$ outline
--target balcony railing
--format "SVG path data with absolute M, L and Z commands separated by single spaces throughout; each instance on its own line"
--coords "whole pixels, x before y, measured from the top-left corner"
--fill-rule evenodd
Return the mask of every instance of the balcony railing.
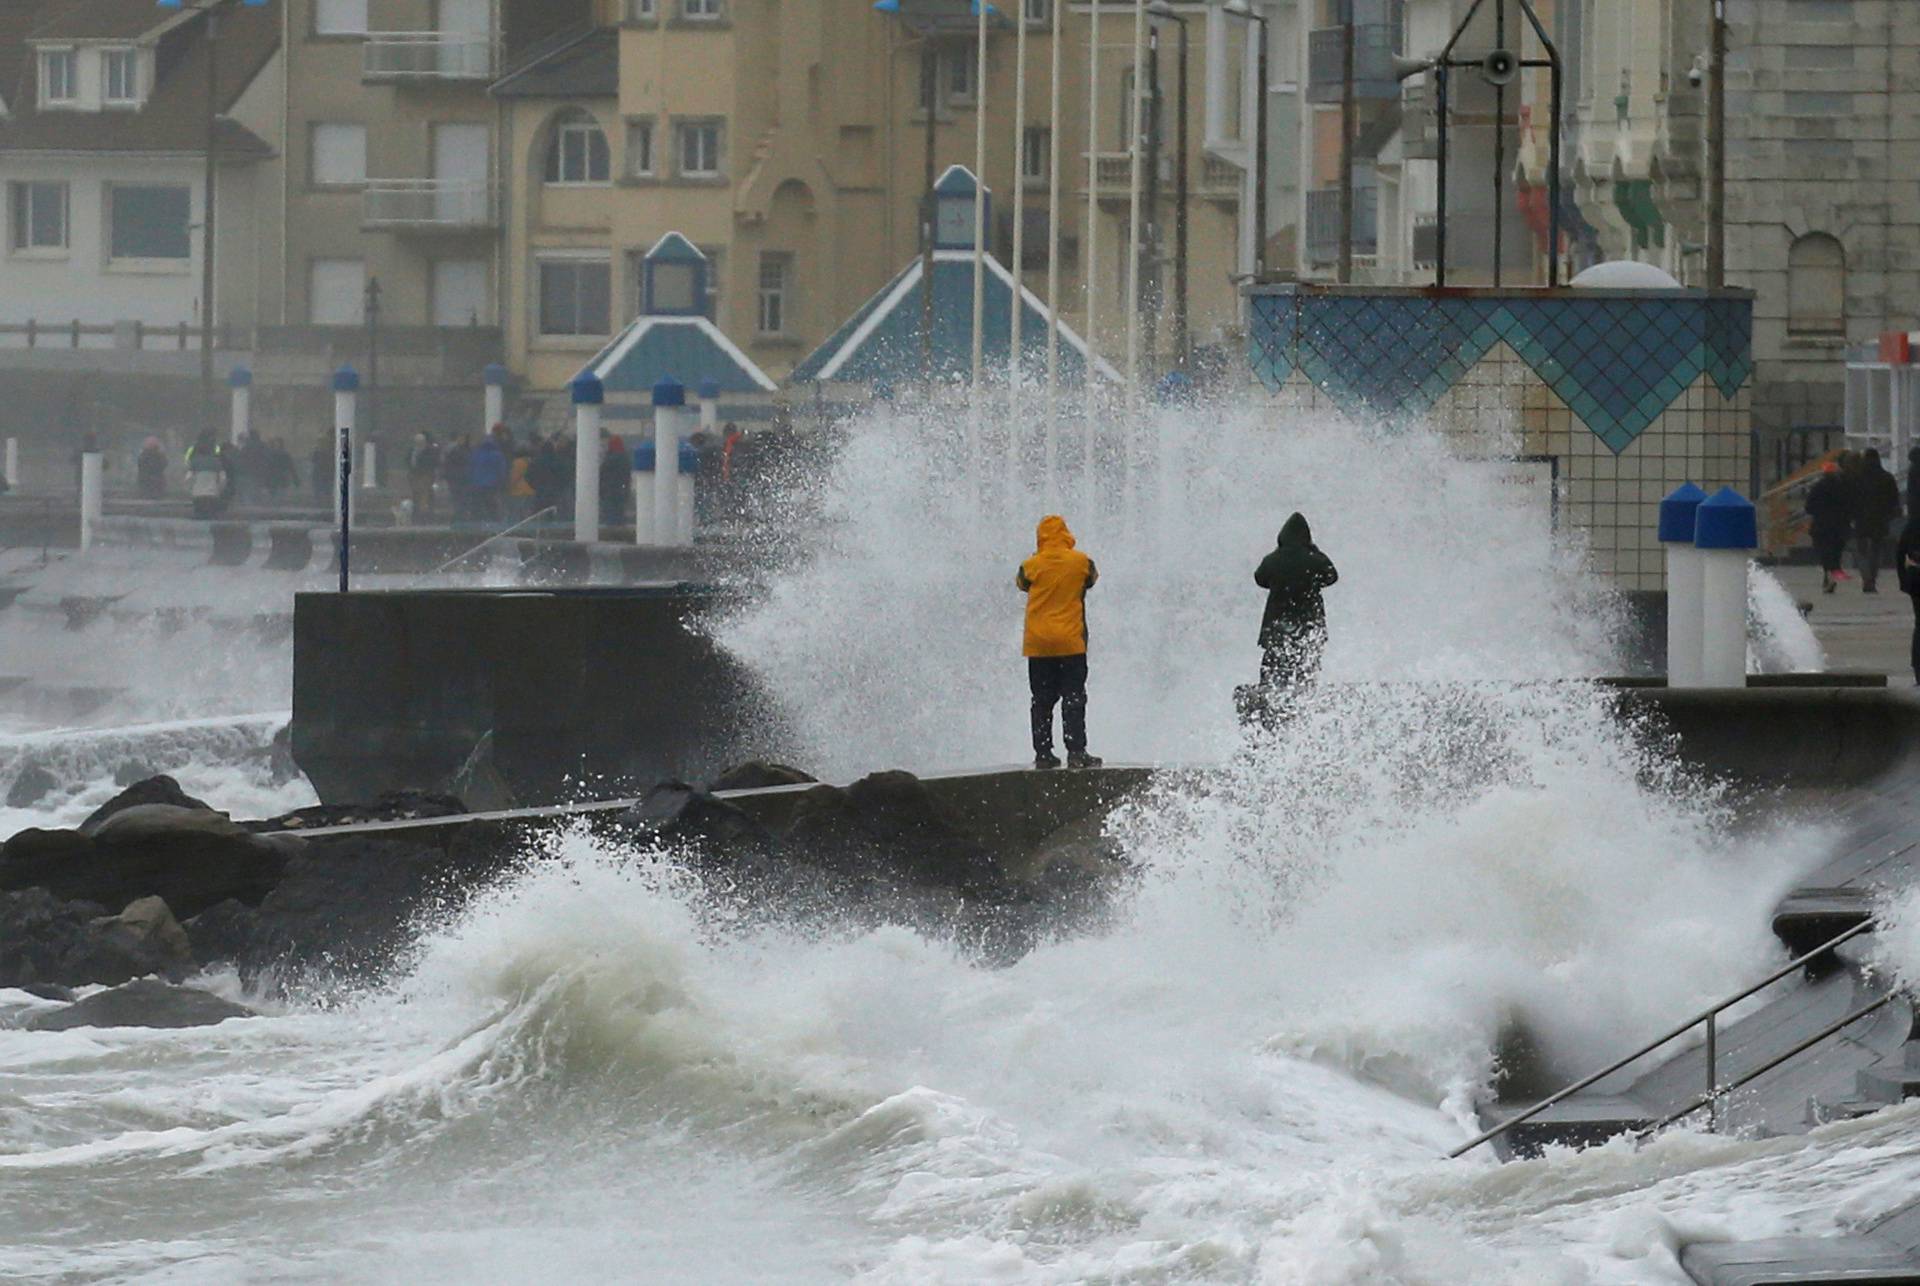
M 493 42 L 487 36 L 430 32 L 387 32 L 371 34 L 364 43 L 363 79 L 370 81 L 394 82 L 399 81 L 456 82 L 491 80 L 495 73 Z
M 1216 156 L 1208 155 L 1203 158 L 1200 169 L 1198 189 L 1199 195 L 1217 202 L 1238 202 L 1244 185 L 1244 172 L 1240 166 L 1231 161 Z
M 1355 24 L 1354 73 L 1356 98 L 1363 101 L 1393 100 L 1400 96 L 1400 86 L 1395 77 L 1393 61 L 1402 37 L 1398 24 L 1382 23 Z M 1313 103 L 1339 103 L 1343 93 L 1343 27 L 1313 29 L 1309 34 L 1307 99 Z
M 1100 153 L 1096 158 L 1096 169 L 1098 193 L 1103 198 L 1127 197 L 1131 188 L 1132 158 L 1129 152 Z
M 478 181 L 464 182 L 433 180 L 370 180 L 365 189 L 364 227 L 372 229 L 457 232 L 495 229 L 499 221 L 497 192 L 492 184 Z
M 1306 195 L 1306 242 L 1309 261 L 1319 265 L 1338 262 L 1340 245 L 1340 194 L 1337 188 L 1311 190 Z M 1371 256 L 1377 254 L 1377 187 L 1356 187 L 1353 192 L 1352 223 L 1352 251 L 1357 256 Z

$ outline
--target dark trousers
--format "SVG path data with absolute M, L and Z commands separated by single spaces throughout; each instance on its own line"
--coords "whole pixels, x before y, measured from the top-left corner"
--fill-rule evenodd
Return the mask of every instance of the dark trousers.
M 1053 712 L 1056 704 L 1061 706 L 1063 739 L 1069 754 L 1086 750 L 1085 718 L 1087 701 L 1086 686 L 1088 667 L 1086 654 L 1073 656 L 1028 658 L 1031 695 L 1032 742 L 1036 755 L 1052 754 L 1053 745 Z
M 1915 624 L 1910 653 L 1910 658 L 1917 685 L 1920 684 L 1920 593 L 1910 593 L 1909 597 L 1913 604 L 1915 616 Z
M 1884 529 L 1878 533 L 1862 533 L 1857 536 L 1857 556 L 1865 589 L 1875 589 L 1878 573 L 1887 560 L 1891 544 Z

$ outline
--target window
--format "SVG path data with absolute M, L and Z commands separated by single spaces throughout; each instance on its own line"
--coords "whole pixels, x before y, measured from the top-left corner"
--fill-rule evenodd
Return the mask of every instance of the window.
M 545 181 L 550 184 L 570 184 L 607 183 L 610 177 L 610 157 L 606 137 L 593 118 L 584 112 L 575 111 L 562 116 L 555 127 L 546 158 Z
M 1843 245 L 1835 238 L 1821 232 L 1796 238 L 1789 251 L 1789 298 L 1788 329 L 1790 334 L 1839 335 L 1845 332 L 1845 258 Z
M 187 186 L 113 185 L 108 189 L 109 243 L 111 260 L 187 260 L 191 254 L 190 223 L 192 194 Z
M 72 102 L 77 97 L 77 55 L 73 49 L 44 51 L 41 56 L 41 97 L 45 104 Z
M 17 252 L 67 250 L 69 242 L 69 188 L 65 182 L 15 182 L 9 184 L 10 248 Z
M 365 36 L 368 31 L 368 0 L 315 0 L 314 17 L 314 31 L 316 35 Z
M 1024 129 L 1022 136 L 1021 163 L 1021 178 L 1031 185 L 1045 185 L 1050 173 L 1050 160 L 1051 132 L 1047 127 L 1030 127 Z
M 681 0 L 681 12 L 683 19 L 690 21 L 713 21 L 722 18 L 722 0 Z
M 969 44 L 950 49 L 944 61 L 945 68 L 944 79 L 946 96 L 949 102 L 973 102 L 976 94 L 976 72 L 977 50 L 973 45 Z
M 366 179 L 367 133 L 365 126 L 356 124 L 314 123 L 311 132 L 310 181 L 314 187 L 346 187 L 363 185 Z
M 628 121 L 627 132 L 627 171 L 630 176 L 639 177 L 652 176 L 655 172 L 654 147 L 654 123 L 650 120 Z
M 690 265 L 654 265 L 656 306 L 667 307 L 677 304 L 683 309 L 690 307 L 689 299 L 697 284 Z M 647 310 L 646 287 L 648 268 L 645 251 L 635 250 L 628 254 L 628 281 L 631 311 L 634 316 L 646 315 Z M 721 285 L 721 251 L 714 247 L 698 247 L 707 259 L 705 277 L 706 293 L 704 315 L 712 320 L 717 318 Z M 676 267 L 686 267 L 678 276 L 671 270 Z M 669 269 L 663 277 L 661 268 Z
M 355 326 L 365 324 L 366 275 L 364 262 L 356 259 L 316 259 L 311 261 L 309 273 L 309 315 L 311 324 L 329 326 Z
M 538 261 L 540 334 L 556 336 L 580 335 L 599 336 L 610 333 L 610 261 L 605 258 L 557 258 Z
M 758 291 L 758 332 L 763 335 L 777 336 L 785 334 L 791 261 L 787 254 L 767 252 L 760 256 Z
M 1051 21 L 1051 0 L 1022 0 L 1022 8 L 1025 19 L 1030 25 L 1045 24 Z
M 626 9 L 628 20 L 648 22 L 654 21 L 657 16 L 656 0 L 628 0 Z
M 104 101 L 110 104 L 134 104 L 139 100 L 138 79 L 139 58 L 136 50 L 129 49 L 108 49 L 103 51 Z
M 720 172 L 720 151 L 721 125 L 716 122 L 685 122 L 678 126 L 678 173 L 684 177 L 717 177 Z

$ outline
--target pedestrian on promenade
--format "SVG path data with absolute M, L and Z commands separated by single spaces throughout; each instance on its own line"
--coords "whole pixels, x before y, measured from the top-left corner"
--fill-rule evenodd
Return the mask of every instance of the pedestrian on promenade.
M 1265 557 L 1254 574 L 1255 584 L 1269 592 L 1258 639 L 1262 650 L 1261 685 L 1270 704 L 1312 684 L 1318 676 L 1327 640 L 1327 630 L 1323 591 L 1338 582 L 1338 572 L 1329 558 L 1314 544 L 1308 520 L 1297 511 L 1290 516 L 1278 535 L 1276 548 Z
M 226 507 L 231 491 L 229 464 L 225 450 L 212 430 L 204 430 L 187 452 L 186 467 L 194 517 L 204 519 L 214 517 Z
M 1902 515 L 1901 492 L 1897 479 L 1883 467 L 1878 449 L 1869 448 L 1864 452 L 1855 482 L 1854 523 L 1857 556 L 1865 593 L 1877 593 L 1877 576 L 1886 559 L 1891 539 L 1890 528 Z
M 497 520 L 500 512 L 500 503 L 509 474 L 509 466 L 502 434 L 497 430 L 492 434 L 486 435 L 472 450 L 468 458 L 468 486 L 469 502 L 473 517 L 485 521 Z
M 408 458 L 408 473 L 410 494 L 413 506 L 412 517 L 416 524 L 429 520 L 433 512 L 433 494 L 441 463 L 441 451 L 432 434 L 425 431 L 416 433 Z
M 1911 512 L 1895 549 L 1895 565 L 1900 589 L 1908 595 L 1913 605 L 1915 624 L 1910 651 L 1910 660 L 1915 676 L 1916 684 L 1920 686 L 1920 511 Z
M 1809 490 L 1805 503 L 1805 510 L 1811 522 L 1811 538 L 1822 567 L 1822 591 L 1828 595 L 1835 592 L 1845 548 L 1851 532 L 1854 506 L 1848 483 L 1837 463 L 1831 461 L 1823 465 L 1821 475 Z
M 1098 580 L 1098 569 L 1090 557 L 1075 548 L 1075 540 L 1062 517 L 1049 514 L 1038 523 L 1035 553 L 1021 564 L 1015 578 L 1016 587 L 1027 595 L 1023 651 L 1027 659 L 1031 698 L 1031 729 L 1036 769 L 1057 769 L 1061 762 L 1054 752 L 1054 707 L 1060 705 L 1063 738 L 1070 768 L 1098 768 L 1103 761 L 1087 752 L 1086 728 L 1088 630 L 1084 597 Z
M 148 436 L 136 461 L 137 492 L 143 499 L 156 500 L 165 497 L 167 454 L 158 436 Z

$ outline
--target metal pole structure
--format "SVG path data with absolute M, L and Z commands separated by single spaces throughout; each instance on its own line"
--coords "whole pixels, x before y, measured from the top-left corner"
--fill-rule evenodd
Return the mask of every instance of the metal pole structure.
M 1089 10 L 1089 88 L 1087 126 L 1087 195 L 1085 251 L 1081 258 L 1086 300 L 1082 336 L 1086 346 L 1083 395 L 1085 419 L 1082 434 L 1082 503 L 1089 506 L 1093 499 L 1097 400 L 1094 365 L 1098 342 L 1097 318 L 1099 261 L 1097 253 L 1099 166 L 1100 69 L 1101 65 L 1100 26 L 1102 4 L 1094 3 Z
M 1548 288 L 1557 288 L 1560 283 L 1561 255 L 1561 205 L 1562 195 L 1561 162 L 1563 94 L 1563 74 L 1557 50 L 1554 50 L 1550 74 L 1550 89 L 1552 124 L 1549 134 L 1549 202 L 1549 259 Z
M 1189 306 L 1189 200 L 1190 189 L 1188 121 L 1189 107 L 1189 32 L 1185 18 L 1173 17 L 1178 26 L 1178 90 L 1175 234 L 1175 368 L 1183 368 L 1190 355 Z
M 1504 200 L 1504 161 L 1506 102 L 1506 84 L 1495 84 L 1493 195 L 1493 286 L 1498 289 L 1502 284 L 1505 213 Z M 1495 48 L 1503 50 L 1507 48 L 1505 0 L 1495 0 L 1495 17 L 1496 25 Z
M 1144 281 L 1145 313 L 1143 324 L 1144 356 L 1150 374 L 1159 368 L 1158 347 L 1160 311 L 1164 301 L 1161 288 L 1162 232 L 1159 220 L 1162 104 L 1159 75 L 1158 28 L 1150 28 L 1148 35 L 1148 89 L 1145 179 L 1145 251 L 1142 268 Z
M 221 4 L 217 0 L 206 8 L 207 69 L 205 131 L 205 151 L 201 325 L 201 388 L 204 419 L 211 420 L 214 392 L 215 308 L 214 304 L 216 249 L 218 102 L 218 28 Z
M 337 428 L 338 438 L 336 451 L 338 532 L 337 551 L 339 593 L 345 594 L 349 591 L 350 573 L 350 540 L 351 480 L 353 466 L 352 425 L 343 421 Z
M 1714 0 L 1711 22 L 1708 122 L 1711 150 L 1708 203 L 1708 286 L 1715 291 L 1725 287 L 1726 253 L 1726 118 L 1725 75 L 1728 39 L 1725 0 Z
M 1253 15 L 1249 12 L 1249 17 L 1257 26 L 1259 45 L 1257 55 L 1257 76 L 1258 104 L 1256 116 L 1255 266 L 1257 279 L 1263 278 L 1267 270 L 1269 161 L 1270 71 L 1269 53 L 1270 37 L 1267 17 Z
M 1052 7 L 1048 176 L 1049 181 L 1047 297 L 1045 455 L 1045 494 L 1050 506 L 1055 502 L 1057 493 L 1057 456 L 1059 367 L 1060 211 L 1061 178 L 1060 165 L 1062 118 L 1063 2 L 1055 0 Z
M 972 410 L 970 419 L 973 441 L 969 443 L 969 461 L 974 456 L 980 434 L 982 413 L 980 402 L 984 372 L 984 300 L 985 280 L 987 124 L 985 82 L 987 57 L 989 5 L 986 0 L 976 0 L 977 28 L 973 87 L 976 113 L 973 271 L 972 286 L 971 376 Z
M 1340 112 L 1339 187 L 1339 251 L 1337 279 L 1342 285 L 1351 282 L 1353 250 L 1353 149 L 1356 106 L 1355 83 L 1355 26 L 1352 15 L 1353 0 L 1343 0 L 1342 47 L 1342 92 Z
M 1142 249 L 1141 209 L 1146 61 L 1146 0 L 1135 0 L 1132 125 L 1130 146 L 1129 245 L 1126 288 L 1127 298 L 1127 395 L 1130 409 L 1137 406 L 1139 387 L 1140 339 L 1140 273 Z
M 1443 64 L 1432 69 L 1436 87 L 1437 177 L 1436 259 L 1435 286 L 1446 286 L 1448 207 L 1448 177 L 1449 69 Z
M 938 59 L 936 47 L 927 42 L 922 48 L 923 107 L 925 115 L 923 154 L 923 188 L 921 204 L 922 270 L 921 293 L 921 378 L 930 385 L 933 377 L 935 199 L 933 189 L 935 185 L 936 109 L 938 98 Z M 656 476 L 660 475 L 660 466 L 656 463 Z
M 381 288 L 377 276 L 369 277 L 366 288 L 365 306 L 368 352 L 364 439 L 370 445 L 377 441 L 379 431 L 380 387 L 379 364 L 379 330 Z M 371 489 L 378 482 L 370 465 L 362 485 Z
M 1013 136 L 1012 245 L 1010 269 L 1012 280 L 1008 360 L 1009 382 L 1008 450 L 1009 480 L 1017 476 L 1020 438 L 1018 422 L 1019 383 L 1021 378 L 1024 265 L 1024 171 L 1027 95 L 1026 91 L 1028 23 L 1023 0 L 1016 0 L 1015 100 Z

